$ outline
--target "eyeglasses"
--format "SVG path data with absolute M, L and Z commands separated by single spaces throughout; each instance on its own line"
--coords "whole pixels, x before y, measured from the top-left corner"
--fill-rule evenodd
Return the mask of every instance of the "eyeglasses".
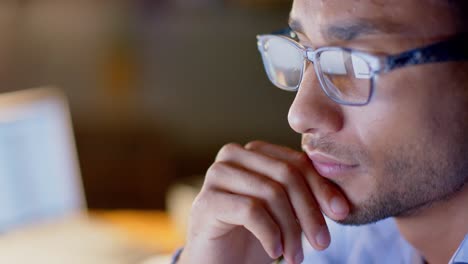
M 423 47 L 388 56 L 375 55 L 352 49 L 340 47 L 323 47 L 315 50 L 302 45 L 295 40 L 295 33 L 289 29 L 276 33 L 257 36 L 259 48 L 266 72 L 270 80 L 275 86 L 288 91 L 297 91 L 303 79 L 307 63 L 311 61 L 322 89 L 328 97 L 337 103 L 345 105 L 360 106 L 368 104 L 374 93 L 376 79 L 379 74 L 386 73 L 399 68 L 430 63 L 468 60 L 468 34 L 458 35 L 450 39 Z

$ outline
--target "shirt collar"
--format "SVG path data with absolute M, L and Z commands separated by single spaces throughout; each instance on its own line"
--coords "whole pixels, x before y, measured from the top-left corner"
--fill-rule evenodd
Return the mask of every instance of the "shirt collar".
M 455 253 L 449 263 L 452 264 L 468 264 L 468 235 L 467 233 L 464 239 Z

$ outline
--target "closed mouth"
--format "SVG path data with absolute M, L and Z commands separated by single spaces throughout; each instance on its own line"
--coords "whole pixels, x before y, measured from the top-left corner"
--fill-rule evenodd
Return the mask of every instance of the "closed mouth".
M 318 173 L 327 178 L 334 178 L 350 172 L 360 166 L 356 164 L 345 162 L 321 153 L 312 153 L 308 155 Z

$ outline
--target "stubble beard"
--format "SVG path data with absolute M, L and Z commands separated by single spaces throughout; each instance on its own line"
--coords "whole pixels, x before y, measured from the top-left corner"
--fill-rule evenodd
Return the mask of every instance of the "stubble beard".
M 391 217 L 408 217 L 431 207 L 436 203 L 449 200 L 461 190 L 466 185 L 468 178 L 468 167 L 465 161 L 453 162 L 450 164 L 433 163 L 424 161 L 417 164 L 413 163 L 411 158 L 400 156 L 389 160 L 385 165 L 384 174 L 387 177 L 383 177 L 376 184 L 373 193 L 364 201 L 359 204 L 354 204 L 350 213 L 346 219 L 337 222 L 346 225 L 361 225 L 373 223 Z M 468 157 L 466 155 L 457 157 Z
M 388 152 L 384 156 L 381 172 L 374 176 L 376 180 L 374 189 L 365 201 L 353 205 L 350 213 L 346 219 L 336 222 L 346 225 L 361 225 L 373 223 L 391 217 L 408 217 L 416 214 L 441 202 L 449 200 L 464 188 L 468 181 L 468 139 L 465 133 L 468 128 L 467 122 L 464 118 L 455 125 L 442 137 L 437 136 L 434 138 L 429 136 L 430 140 L 418 140 L 411 144 L 407 144 Z M 457 117 L 468 117 L 465 113 Z

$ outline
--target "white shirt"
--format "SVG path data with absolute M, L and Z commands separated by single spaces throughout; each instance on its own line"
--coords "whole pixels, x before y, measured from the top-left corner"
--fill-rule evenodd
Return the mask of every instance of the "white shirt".
M 397 263 L 408 264 L 420 264 L 424 263 L 423 259 L 418 253 L 400 234 L 395 223 L 394 219 L 390 218 L 377 223 L 361 226 L 344 226 L 327 219 L 327 223 L 331 234 L 332 241 L 328 249 L 320 252 L 313 249 L 305 238 L 303 239 L 304 255 L 304 264 L 337 264 L 341 263 L 360 264 L 374 263 L 385 264 L 393 264 Z M 468 263 L 468 234 L 464 241 L 460 246 L 449 263 Z
M 372 224 L 361 226 L 346 226 L 340 225 L 326 218 L 332 239 L 330 247 L 323 251 L 315 251 L 304 237 L 303 242 L 304 254 L 305 258 L 303 264 L 372 264 L 376 263 L 381 264 L 420 264 L 424 263 L 423 259 L 417 252 L 400 234 L 397 228 L 395 221 L 391 218 Z M 468 233 L 465 238 L 449 262 L 449 264 L 468 264 Z M 176 264 L 183 249 L 179 249 L 173 258 L 171 263 Z

